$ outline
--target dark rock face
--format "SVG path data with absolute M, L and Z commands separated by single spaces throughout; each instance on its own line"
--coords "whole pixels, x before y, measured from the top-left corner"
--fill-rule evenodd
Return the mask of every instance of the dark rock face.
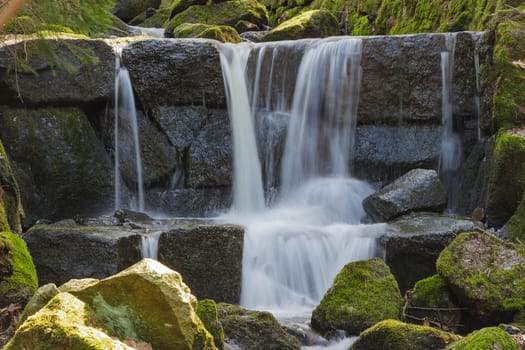
M 436 270 L 435 263 L 440 253 L 455 237 L 458 233 L 474 229 L 477 224 L 469 220 L 449 217 L 434 214 L 420 213 L 404 216 L 389 223 L 388 230 L 379 240 L 385 261 L 390 268 L 398 283 L 402 293 L 414 286 L 415 282 L 435 274 Z
M 117 0 L 112 12 L 118 17 L 124 21 L 128 22 L 141 13 L 149 8 L 157 8 L 161 5 L 161 0 Z
M 181 273 L 195 295 L 200 299 L 208 298 L 229 303 L 238 303 L 240 298 L 242 263 L 242 253 L 244 233 L 242 228 L 230 225 L 201 225 L 193 228 L 183 229 L 185 228 L 171 230 L 162 234 L 159 241 L 159 261 Z
M 364 199 L 363 206 L 367 214 L 376 222 L 387 221 L 413 211 L 433 211 L 440 212 L 446 207 L 446 195 L 445 190 L 435 170 L 415 169 L 412 170 L 377 192 Z

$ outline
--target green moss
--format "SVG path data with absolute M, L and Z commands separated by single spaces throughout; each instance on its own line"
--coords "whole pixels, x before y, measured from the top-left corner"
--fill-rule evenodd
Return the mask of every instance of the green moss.
M 7 154 L 1 141 L 0 142 L 0 231 L 5 231 L 22 232 L 22 220 L 24 213 L 22 206 L 20 191 L 7 155 Z
M 348 334 L 355 335 L 379 321 L 387 318 L 398 319 L 401 313 L 401 309 L 404 301 L 400 293 L 397 283 L 386 264 L 379 257 L 364 261 L 360 261 L 347 264 L 336 276 L 332 285 L 312 314 L 312 326 L 323 333 L 332 329 L 344 329 Z
M 449 292 L 444 279 L 440 275 L 435 275 L 416 282 L 411 297 L 414 304 L 434 308 L 440 307 L 442 308 L 455 306 L 450 301 Z
M 331 12 L 320 10 L 310 10 L 312 11 L 307 11 L 280 24 L 263 37 L 263 41 L 293 40 L 305 38 L 327 37 L 339 34 L 339 28 L 336 17 Z
M 218 312 L 216 302 L 210 299 L 205 299 L 199 301 L 197 305 L 196 312 L 197 314 L 204 324 L 207 330 L 211 333 L 214 338 L 214 342 L 218 350 L 224 350 L 224 332 L 221 324 L 218 318 Z
M 378 323 L 362 332 L 357 340 L 352 346 L 352 350 L 384 349 L 395 350 L 417 350 L 424 349 L 429 350 L 436 349 L 434 350 L 442 349 L 448 344 L 459 339 L 459 336 L 430 327 L 407 324 L 396 320 L 385 320 Z
M 496 349 L 515 350 L 519 350 L 520 346 L 510 337 L 510 335 L 503 330 L 497 327 L 490 327 L 481 329 L 470 334 L 463 339 L 447 347 L 447 350 L 487 350 Z
M 171 11 L 167 8 L 160 8 L 154 15 L 150 17 L 145 19 L 144 21 L 140 23 L 140 26 L 145 27 L 152 27 L 159 28 L 164 27 L 170 16 Z
M 31 257 L 28 251 L 25 243 L 21 238 L 14 234 L 9 232 L 0 232 L 0 237 L 4 240 L 9 241 L 12 246 L 12 260 L 11 260 L 13 271 L 11 275 L 5 278 L 0 281 L 0 304 L 4 306 L 11 303 L 27 303 L 32 295 L 36 291 L 38 284 L 36 270 Z
M 506 238 L 523 243 L 525 243 L 525 194 L 524 194 L 520 203 L 517 209 L 514 214 L 506 224 L 504 230 Z
M 174 37 L 183 38 L 204 38 L 217 40 L 222 42 L 226 42 L 239 43 L 241 39 L 237 31 L 233 27 L 227 26 L 214 25 L 198 24 L 191 24 L 187 23 L 180 26 L 176 28 L 173 34 Z
M 117 337 L 120 339 L 125 339 L 129 338 L 136 341 L 140 341 L 139 337 L 138 337 L 133 324 L 135 322 L 133 312 L 125 305 L 112 306 L 105 301 L 102 295 L 97 294 L 93 299 L 91 304 L 96 315 L 99 324 L 103 324 L 105 329 L 107 329 L 109 334 Z

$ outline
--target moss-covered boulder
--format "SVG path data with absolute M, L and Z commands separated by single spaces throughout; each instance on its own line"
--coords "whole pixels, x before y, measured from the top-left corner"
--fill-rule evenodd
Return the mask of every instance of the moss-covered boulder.
M 297 339 L 287 333 L 271 313 L 247 310 L 234 305 L 219 303 L 217 306 L 220 321 L 223 327 L 225 336 L 226 343 L 237 344 L 243 349 L 258 350 L 266 350 L 270 349 L 277 350 L 285 350 L 300 349 L 301 346 Z
M 77 297 L 92 307 L 100 323 L 104 325 L 110 335 L 123 339 L 129 338 L 150 343 L 154 349 L 186 349 L 191 350 L 216 349 L 211 335 L 205 328 L 195 311 L 198 302 L 187 286 L 183 283 L 181 275 L 158 262 L 150 259 L 144 259 L 125 270 L 101 281 L 82 290 L 71 292 Z
M 506 223 L 516 210 L 525 192 L 525 131 L 521 129 L 512 129 L 514 130 L 501 131 L 497 134 L 492 153 L 489 157 L 486 204 L 485 206 L 487 218 L 490 225 L 501 226 Z
M 421 324 L 425 320 L 434 326 L 451 331 L 456 332 L 460 323 L 461 317 L 461 311 L 454 299 L 455 298 L 446 284 L 445 280 L 440 275 L 435 275 L 419 281 L 418 281 L 411 292 L 407 294 L 407 301 L 404 310 L 404 317 L 407 322 Z
M 174 18 L 173 17 L 189 8 L 191 6 L 205 5 L 210 1 L 208 0 L 174 0 L 171 5 L 170 8 L 170 18 Z M 221 1 L 217 1 L 215 2 L 219 2 Z
M 165 23 L 166 23 L 170 16 L 171 12 L 169 8 L 160 8 L 154 14 L 149 17 L 145 15 L 146 19 L 140 20 L 140 22 L 138 25 L 142 27 L 146 27 L 163 28 Z
M 525 242 L 525 193 L 519 205 L 514 214 L 510 219 L 505 225 L 504 228 L 505 236 L 507 239 L 514 240 L 522 242 Z
M 22 221 L 24 214 L 22 206 L 20 191 L 7 155 L 0 139 L 0 231 L 22 232 Z
M 118 17 L 126 22 L 130 21 L 135 17 L 149 8 L 153 8 L 155 9 L 159 7 L 161 3 L 161 0 L 116 0 L 114 10 L 113 8 L 113 13 Z
M 0 308 L 14 303 L 26 304 L 37 289 L 38 285 L 36 270 L 31 257 L 23 240 L 15 234 L 8 232 L 0 232 Z
M 268 24 L 269 19 L 266 8 L 255 0 L 234 0 L 218 3 L 213 3 L 206 5 L 196 5 L 188 7 L 187 9 L 175 15 L 169 21 L 166 26 L 165 36 L 171 36 L 175 29 L 183 23 L 196 23 L 212 25 L 224 25 L 231 26 L 235 28 L 239 22 L 246 21 L 252 23 L 260 28 Z
M 422 349 L 429 350 L 437 350 L 442 349 L 448 344 L 459 339 L 459 336 L 436 329 L 431 327 L 408 324 L 395 320 L 384 320 L 363 331 L 360 335 L 356 342 L 352 345 L 351 350 L 374 350 L 378 349 L 401 350 L 418 350 Z
M 313 328 L 323 333 L 338 329 L 346 331 L 349 335 L 357 335 L 363 330 L 384 319 L 399 319 L 404 301 L 400 293 L 396 280 L 385 263 L 380 258 L 373 258 L 368 260 L 349 263 L 337 274 L 332 285 L 325 294 L 319 305 L 313 311 L 311 321 Z
M 30 349 L 52 349 L 63 350 L 67 349 L 88 350 L 131 350 L 132 348 L 106 334 L 94 323 L 95 315 L 85 303 L 68 293 L 59 293 L 43 308 L 20 325 L 11 341 L 3 349 L 7 350 Z
M 241 38 L 237 31 L 233 27 L 224 25 L 217 25 L 195 24 L 187 23 L 179 26 L 173 31 L 173 36 L 177 38 L 201 38 L 212 39 L 217 40 L 223 42 L 228 42 L 237 43 L 241 41 Z
M 214 339 L 214 342 L 218 350 L 224 350 L 224 331 L 221 323 L 218 317 L 218 312 L 216 303 L 211 299 L 203 299 L 198 302 L 196 310 L 197 314 L 204 324 L 206 328 L 212 335 Z
M 50 108 L 46 109 L 0 109 L 0 136 L 4 142 L 19 184 L 28 222 L 43 218 L 54 218 L 71 217 L 77 214 L 97 214 L 111 207 L 113 188 L 112 182 L 113 172 L 109 158 L 84 112 L 77 108 Z
M 320 10 L 312 10 L 303 13 L 288 20 L 281 23 L 262 38 L 262 41 L 295 40 L 305 38 L 319 38 L 337 35 L 339 34 L 339 26 L 336 18 L 331 12 Z
M 452 344 L 445 349 L 450 350 L 492 350 L 496 349 L 515 350 L 519 350 L 520 347 L 516 341 L 505 331 L 498 327 L 489 327 L 475 331 L 457 342 Z
M 511 322 L 514 314 L 525 306 L 525 250 L 521 247 L 514 246 L 504 242 L 489 233 L 475 232 L 467 232 L 459 235 L 452 242 L 440 255 L 436 263 L 437 271 L 446 281 L 461 305 L 467 307 L 473 325 L 495 325 L 502 322 Z
M 61 292 L 54 283 L 50 283 L 42 286 L 35 292 L 24 309 L 19 319 L 19 323 L 21 324 L 30 316 L 34 314 L 44 307 L 53 297 L 57 295 Z

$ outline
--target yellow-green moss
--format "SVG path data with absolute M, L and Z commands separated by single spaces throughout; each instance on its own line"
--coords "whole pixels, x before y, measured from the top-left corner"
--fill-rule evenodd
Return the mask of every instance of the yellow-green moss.
M 22 220 L 24 213 L 21 202 L 20 191 L 7 155 L 1 140 L 0 141 L 0 231 L 22 232 Z
M 357 340 L 352 346 L 352 350 L 384 349 L 393 350 L 418 350 L 422 349 L 429 350 L 435 350 L 442 349 L 448 344 L 459 339 L 459 336 L 430 327 L 408 324 L 395 320 L 385 320 L 376 324 L 362 332 Z
M 202 321 L 206 328 L 212 335 L 214 338 L 214 342 L 218 350 L 224 350 L 224 332 L 221 324 L 218 318 L 218 312 L 216 302 L 210 299 L 205 299 L 199 301 L 197 305 L 196 312 L 199 317 Z
M 450 350 L 490 350 L 494 349 L 515 350 L 519 350 L 520 348 L 518 344 L 503 330 L 497 327 L 490 327 L 481 329 L 470 334 L 456 343 L 452 344 L 445 349 Z
M 11 256 L 12 274 L 0 281 L 0 306 L 5 306 L 11 303 L 27 303 L 37 288 L 38 284 L 36 270 L 31 257 L 28 251 L 25 243 L 21 238 L 14 234 L 9 232 L 0 232 L 0 239 L 8 244 L 12 245 Z
M 223 42 L 239 43 L 241 39 L 237 31 L 232 26 L 218 25 L 194 24 L 187 23 L 181 25 L 174 30 L 173 36 L 180 38 L 204 38 L 217 40 Z

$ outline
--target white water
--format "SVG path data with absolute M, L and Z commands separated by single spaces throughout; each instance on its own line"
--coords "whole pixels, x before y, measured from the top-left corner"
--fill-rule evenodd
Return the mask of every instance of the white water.
M 453 212 L 457 209 L 459 198 L 459 190 L 460 182 L 458 178 L 458 174 L 462 163 L 462 146 L 460 136 L 454 132 L 453 113 L 453 83 L 454 57 L 456 41 L 456 33 L 449 33 L 445 35 L 445 43 L 446 51 L 441 52 L 442 91 L 442 119 L 443 129 L 439 169 L 439 173 L 444 185 L 447 190 L 448 200 L 447 210 Z
M 115 121 L 114 125 L 115 153 L 114 159 L 115 165 L 115 210 L 122 208 L 121 199 L 122 195 L 121 186 L 120 157 L 120 146 L 122 134 L 118 132 L 122 122 L 125 123 L 132 128 L 132 140 L 135 156 L 136 178 L 136 200 L 135 209 L 144 212 L 144 189 L 139 138 L 139 130 L 136 112 L 135 103 L 130 76 L 128 71 L 120 62 L 120 53 L 117 51 L 116 58 L 115 95 L 115 108 L 114 106 Z
M 158 260 L 158 249 L 160 236 L 162 232 L 155 232 L 141 235 L 141 258 L 148 258 Z

